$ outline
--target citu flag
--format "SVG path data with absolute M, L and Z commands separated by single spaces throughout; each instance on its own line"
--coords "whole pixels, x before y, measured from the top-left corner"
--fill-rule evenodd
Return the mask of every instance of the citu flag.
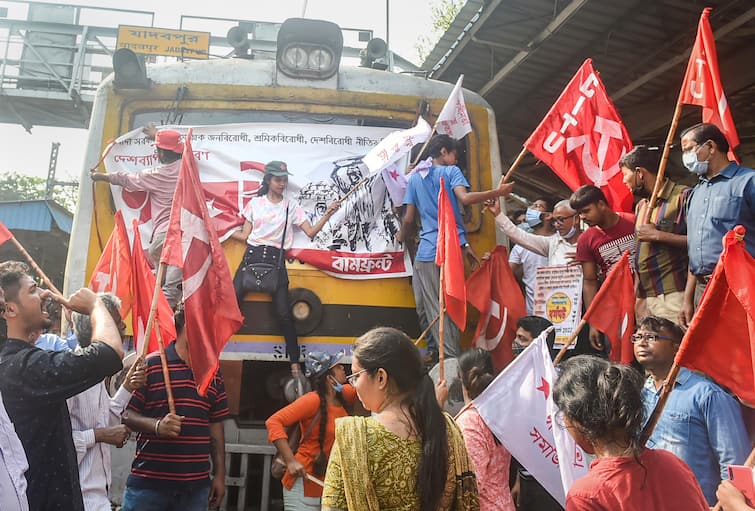
M 605 194 L 610 206 L 616 211 L 632 212 L 633 204 L 632 194 L 622 181 L 619 161 L 632 147 L 630 136 L 622 120 L 607 93 L 598 73 L 593 68 L 591 59 L 587 58 L 541 122 L 524 144 L 531 153 L 550 167 L 557 176 L 573 191 L 584 185 L 598 186 Z
M 729 157 L 736 159 L 733 150 L 740 142 L 720 77 L 715 41 L 709 19 L 711 8 L 705 8 L 701 15 L 698 27 L 696 39 L 692 50 L 680 92 L 680 103 L 702 106 L 702 122 L 715 124 L 725 135 L 731 149 Z
M 90 289 L 98 293 L 111 293 L 119 298 L 121 302 L 120 314 L 124 319 L 131 310 L 133 293 L 132 286 L 132 270 L 131 253 L 129 239 L 122 213 L 119 209 L 114 216 L 115 226 L 93 271 L 89 284 Z
M 146 327 L 148 320 L 156 284 L 156 278 L 146 259 L 139 232 L 138 221 L 134 218 L 133 223 L 134 244 L 132 258 L 132 269 L 131 273 L 133 294 L 132 325 L 137 353 L 141 351 L 140 347 L 146 335 Z M 156 312 L 149 338 L 148 353 L 155 352 L 159 350 L 156 327 L 159 327 L 163 340 L 166 344 L 176 339 L 176 331 L 173 316 L 173 312 L 162 290 L 159 288 Z
M 496 372 L 502 370 L 513 360 L 512 342 L 516 334 L 518 319 L 526 315 L 526 308 L 523 295 L 508 262 L 508 254 L 505 247 L 497 246 L 491 253 L 490 258 L 482 263 L 480 267 L 471 274 L 466 283 L 469 292 L 466 299 L 481 313 L 473 339 L 474 345 L 490 352 Z
M 447 314 L 460 330 L 464 331 L 466 324 L 466 292 L 464 266 L 454 210 L 446 188 L 444 179 L 440 177 L 440 189 L 438 199 L 438 234 L 435 264 L 439 266 L 442 273 L 442 288 L 440 292 L 444 293 Z
M 0 223 L 0 245 L 3 244 L 8 241 L 14 237 L 10 230 L 1 222 Z
M 724 236 L 724 249 L 676 355 L 675 361 L 678 365 L 705 373 L 721 385 L 729 389 L 744 402 L 751 406 L 755 405 L 755 302 L 752 297 L 752 291 L 755 287 L 755 261 L 745 248 L 744 237 L 754 235 L 746 232 L 743 226 L 737 226 Z
M 611 344 L 610 359 L 615 362 L 631 363 L 634 358 L 631 337 L 635 329 L 635 303 L 636 299 L 633 276 L 629 260 L 630 251 L 627 250 L 609 272 L 605 280 L 584 315 L 583 320 L 605 334 Z
M 160 262 L 181 268 L 185 317 L 185 327 L 189 345 L 190 362 L 200 395 L 204 395 L 218 368 L 220 353 L 229 339 L 243 324 L 243 317 L 238 306 L 228 265 L 208 212 L 191 143 L 192 130 L 189 130 L 185 140 L 183 156 L 170 216 L 170 220 Z

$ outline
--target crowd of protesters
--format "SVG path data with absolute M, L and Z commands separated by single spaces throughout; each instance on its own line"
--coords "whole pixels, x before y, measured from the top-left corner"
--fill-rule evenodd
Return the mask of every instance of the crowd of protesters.
M 438 194 L 443 178 L 456 215 L 461 247 L 473 265 L 480 263 L 466 240 L 460 206 L 485 203 L 499 228 L 516 244 L 509 262 L 522 281 L 528 316 L 518 319 L 516 337 L 504 340 L 518 356 L 550 323 L 532 314 L 536 268 L 577 264 L 582 269 L 584 307 L 590 307 L 603 281 L 625 251 L 630 250 L 637 291 L 634 367 L 606 361 L 612 348 L 604 332 L 590 326 L 573 355 L 558 365 L 560 374 L 552 390 L 560 424 L 593 459 L 588 475 L 574 482 L 565 500 L 566 510 L 699 510 L 721 501 L 725 510 L 749 509 L 743 494 L 727 480 L 731 466 L 743 465 L 753 445 L 737 398 L 706 376 L 682 368 L 647 444 L 639 436 L 660 396 L 685 331 L 721 254 L 723 236 L 738 224 L 755 233 L 755 171 L 729 161 L 727 139 L 713 124 L 698 124 L 681 133 L 684 166 L 699 178 L 693 188 L 658 178 L 659 153 L 639 145 L 620 159 L 623 181 L 638 200 L 633 214 L 614 211 L 599 187 L 585 185 L 563 200 L 540 198 L 508 219 L 501 211 L 500 200 L 511 193 L 512 185 L 503 181 L 489 191 L 472 191 L 457 164 L 458 141 L 441 134 L 428 143 L 429 165 L 409 179 L 399 240 L 409 239 L 418 220 L 421 226 L 413 282 L 420 324 L 429 324 L 438 313 L 439 269 L 434 263 L 438 236 Z M 177 338 L 164 349 L 173 395 L 169 397 L 159 356 L 136 360 L 111 398 L 103 380 L 122 370 L 124 325 L 117 298 L 82 289 L 65 298 L 39 288 L 23 263 L 5 262 L 0 265 L 0 508 L 4 510 L 109 510 L 110 446 L 123 447 L 132 432 L 137 433 L 137 449 L 123 499 L 123 510 L 196 510 L 219 507 L 225 493 L 225 450 L 223 422 L 229 414 L 222 374 L 218 370 L 205 396 L 198 395 L 190 364 L 181 299 L 174 300 Z M 456 359 L 466 407 L 455 419 L 443 410 L 445 381 L 433 383 L 419 349 L 405 333 L 385 326 L 372 329 L 355 341 L 349 367 L 343 353 L 308 352 L 303 366 L 312 389 L 266 420 L 270 441 L 278 449 L 285 510 L 538 510 L 562 508 L 528 473 L 526 460 L 514 460 L 474 407 L 474 401 L 496 377 L 489 352 L 479 348 L 461 350 L 461 331 L 448 319 L 443 357 Z M 72 313 L 76 346 L 35 345 L 52 324 L 47 310 L 50 299 Z M 284 213 L 280 224 L 265 236 L 285 249 L 289 222 L 312 234 L 321 228 Z M 285 198 L 285 163 L 272 162 L 266 167 L 277 204 Z M 156 133 L 167 167 L 175 167 L 178 137 Z M 237 236 L 255 250 L 266 245 L 253 238 L 255 222 L 263 213 L 249 211 L 246 228 Z M 300 366 L 295 334 L 286 344 L 295 376 Z M 746 235 L 746 251 L 755 256 L 755 237 Z M 302 439 L 293 447 L 288 438 L 296 428 Z M 658 203 L 651 208 L 648 200 L 654 189 L 659 190 Z M 139 182 L 114 179 L 110 182 L 134 188 Z M 280 307 L 281 325 L 289 321 Z M 437 327 L 429 337 L 438 340 Z

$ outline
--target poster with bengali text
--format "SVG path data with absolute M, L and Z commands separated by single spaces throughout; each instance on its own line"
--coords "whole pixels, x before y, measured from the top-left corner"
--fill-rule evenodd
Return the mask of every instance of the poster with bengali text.
M 543 267 L 537 269 L 535 292 L 534 315 L 546 318 L 554 325 L 556 335 L 554 347 L 561 348 L 577 327 L 581 319 L 582 311 L 582 291 L 583 279 L 582 268 L 578 265 L 573 266 L 565 266 Z M 569 348 L 572 349 L 576 343 Z

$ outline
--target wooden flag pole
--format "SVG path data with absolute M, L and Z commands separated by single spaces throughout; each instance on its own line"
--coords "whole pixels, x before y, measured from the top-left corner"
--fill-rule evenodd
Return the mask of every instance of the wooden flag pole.
M 432 320 L 428 326 L 420 335 L 414 342 L 416 346 L 417 345 L 424 339 L 429 332 L 432 327 L 439 320 L 440 316 L 445 311 L 444 309 L 441 313 Z
M 518 167 L 528 152 L 528 149 L 524 146 L 521 151 L 510 167 L 506 173 L 503 178 L 503 182 L 506 183 L 514 172 Z
M 62 294 L 49 278 L 37 264 L 30 254 L 25 249 L 15 237 L 9 238 L 17 249 L 28 262 L 32 269 L 36 272 L 47 287 L 56 294 L 62 296 Z
M 645 426 L 642 431 L 640 438 L 640 445 L 644 446 L 650 437 L 661 415 L 670 394 L 674 387 L 678 375 L 681 368 L 676 362 L 674 362 L 664 382 L 660 397 L 653 410 Z
M 436 132 L 437 124 L 435 124 L 432 129 L 427 139 L 424 143 L 414 160 L 408 169 L 406 169 L 405 174 L 408 174 L 418 163 L 423 153 L 426 149 Z
M 361 180 L 348 191 L 344 196 L 337 200 L 340 202 L 343 202 L 359 188 L 368 181 L 371 176 L 366 176 L 368 177 L 365 177 Z
M 587 322 L 586 320 L 582 319 L 575 330 L 558 353 L 553 361 L 554 365 L 557 365 L 563 358 L 566 354 L 569 348 L 584 327 L 586 326 Z
M 445 296 L 444 289 L 445 285 L 444 270 L 446 262 L 444 261 L 440 268 L 439 301 L 439 310 L 441 312 L 438 317 L 439 325 L 439 337 L 438 341 L 439 363 L 439 380 L 445 380 L 444 363 L 444 318 L 445 314 L 441 311 L 445 310 Z
M 176 413 L 175 403 L 171 385 L 169 369 L 165 352 L 164 344 L 162 336 L 162 333 L 158 324 L 155 329 L 158 342 L 160 358 L 166 391 L 169 409 L 170 413 L 175 415 Z
M 652 194 L 644 215 L 643 224 L 647 223 L 647 221 L 652 211 L 656 206 L 658 196 L 665 177 L 665 171 L 668 161 L 670 150 L 675 134 L 677 130 L 682 110 L 681 94 L 676 105 L 671 124 L 668 132 L 655 181 Z
M 146 356 L 150 338 L 150 335 L 156 314 L 157 307 L 158 303 L 159 291 L 161 288 L 166 268 L 166 263 L 161 262 L 158 267 L 156 278 L 156 282 L 147 323 L 145 331 L 145 336 L 141 347 L 139 359 L 144 360 Z

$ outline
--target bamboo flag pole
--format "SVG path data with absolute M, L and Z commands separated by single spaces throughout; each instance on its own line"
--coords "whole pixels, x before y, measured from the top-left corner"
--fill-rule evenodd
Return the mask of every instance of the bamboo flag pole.
M 521 163 L 524 158 L 528 152 L 528 149 L 524 146 L 521 151 L 510 167 L 506 173 L 503 177 L 503 183 L 507 183 L 511 176 Z
M 652 211 L 656 206 L 658 196 L 665 177 L 665 171 L 668 161 L 670 150 L 675 134 L 677 130 L 682 110 L 681 94 L 676 105 L 671 124 L 668 132 L 655 181 L 652 194 L 644 215 L 643 224 L 646 223 Z
M 32 257 L 15 237 L 11 237 L 10 240 L 26 260 L 35 272 L 39 275 L 41 279 L 50 290 L 56 294 L 62 296 L 62 294 L 38 265 Z
M 437 123 L 433 125 L 431 132 L 428 136 L 427 140 L 426 140 L 412 163 L 409 168 L 406 169 L 405 173 L 408 174 L 419 162 L 422 155 L 426 149 L 430 142 L 433 136 L 435 135 L 437 127 Z
M 158 324 L 155 329 L 158 342 L 160 358 L 166 391 L 169 409 L 170 413 L 176 414 L 175 404 L 170 377 L 169 369 L 165 352 L 164 344 L 162 336 L 162 333 Z M 156 285 L 158 289 L 160 288 Z M 146 335 L 145 340 L 146 342 Z
M 681 368 L 675 361 L 671 367 L 669 372 L 664 382 L 660 397 L 653 410 L 645 426 L 642 431 L 640 438 L 640 445 L 643 446 L 646 444 L 659 420 L 669 396 L 675 385 L 676 380 Z
M 575 330 L 558 353 L 553 361 L 554 365 L 557 365 L 563 358 L 566 354 L 569 348 L 584 327 L 586 326 L 587 322 L 586 320 L 582 319 Z
M 145 336 L 141 347 L 139 359 L 144 360 L 146 356 L 152 328 L 156 314 L 159 294 L 162 284 L 162 282 L 166 268 L 166 263 L 161 262 L 158 267 L 156 278 L 156 282 L 145 332 Z
M 444 309 L 439 315 L 434 318 L 427 327 L 414 342 L 416 346 L 417 345 L 425 338 L 431 329 L 439 319 L 441 314 L 442 314 L 446 311 Z
M 439 310 L 441 312 L 438 317 L 439 325 L 439 337 L 438 341 L 439 363 L 439 380 L 445 380 L 444 365 L 444 318 L 445 314 L 441 311 L 445 311 L 445 294 L 444 290 L 445 286 L 444 270 L 446 262 L 444 261 L 440 268 L 439 303 Z

